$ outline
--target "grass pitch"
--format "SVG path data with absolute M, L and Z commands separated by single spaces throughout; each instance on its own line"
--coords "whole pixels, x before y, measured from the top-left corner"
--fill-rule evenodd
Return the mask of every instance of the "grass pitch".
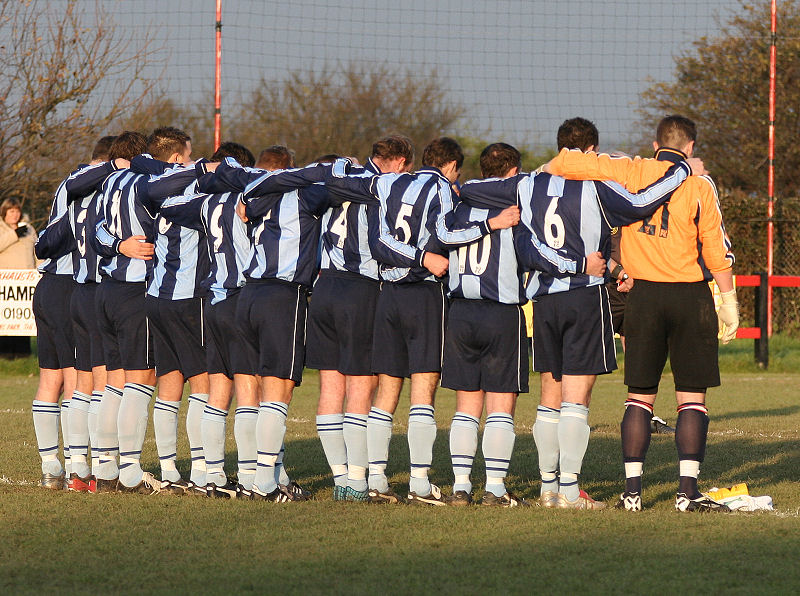
M 316 493 L 316 501 L 298 504 L 230 502 L 188 497 L 52 493 L 35 487 L 40 471 L 30 411 L 37 380 L 33 359 L 0 364 L 0 593 L 236 593 L 432 593 L 436 591 L 471 593 L 676 593 L 798 593 L 800 577 L 795 558 L 800 546 L 800 402 L 800 343 L 778 338 L 771 343 L 770 371 L 761 371 L 752 364 L 752 341 L 740 340 L 722 350 L 723 386 L 709 391 L 711 423 L 706 461 L 701 469 L 701 489 L 747 481 L 752 495 L 772 495 L 777 511 L 769 513 L 714 515 L 679 514 L 673 510 L 678 465 L 672 436 L 654 435 L 645 468 L 644 510 L 640 515 L 621 512 L 424 508 L 331 502 L 331 479 L 313 423 L 319 378 L 309 370 L 290 407 L 285 460 L 291 476 Z M 624 485 L 618 432 L 625 389 L 620 372 L 598 379 L 590 415 L 592 432 L 581 484 L 595 497 L 613 504 Z M 538 493 L 536 454 L 531 432 L 538 393 L 538 378 L 531 376 L 532 393 L 520 398 L 516 419 L 518 437 L 507 484 L 512 491 L 533 499 Z M 452 391 L 439 390 L 436 415 L 439 428 L 431 479 L 448 490 L 451 483 L 447 430 L 456 402 Z M 408 401 L 405 395 L 396 415 L 389 467 L 390 482 L 402 492 L 408 483 L 408 451 L 405 441 Z M 673 388 L 667 374 L 655 413 L 675 423 Z M 150 430 L 143 454 L 144 468 L 158 473 L 154 440 Z M 478 453 L 473 474 L 476 496 L 482 493 L 483 462 Z M 179 470 L 189 472 L 188 445 L 184 436 L 179 444 Z M 231 418 L 227 469 L 236 470 Z

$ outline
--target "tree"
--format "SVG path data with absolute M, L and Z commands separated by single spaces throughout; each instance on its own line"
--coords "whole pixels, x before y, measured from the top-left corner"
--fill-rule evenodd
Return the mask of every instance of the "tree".
M 651 139 L 658 120 L 670 113 L 683 114 L 695 121 L 698 127 L 697 155 L 701 157 L 720 188 L 720 201 L 737 260 L 735 272 L 745 274 L 766 270 L 766 241 L 770 27 L 770 1 L 760 0 L 752 4 L 741 3 L 740 8 L 720 29 L 718 36 L 701 38 L 676 59 L 675 81 L 655 84 L 643 94 L 643 123 Z M 800 271 L 800 235 L 797 231 L 800 220 L 800 177 L 800 144 L 796 141 L 800 126 L 800 38 L 795 34 L 800 28 L 800 1 L 790 0 L 778 4 L 775 165 L 775 189 L 776 201 L 774 270 L 776 274 L 797 275 Z M 774 326 L 784 332 L 797 332 L 800 318 L 800 303 L 795 292 L 783 290 L 774 294 Z M 739 292 L 745 321 L 751 311 L 752 292 Z
M 121 119 L 115 125 L 117 130 L 135 130 L 147 135 L 155 128 L 163 126 L 173 126 L 184 131 L 192 137 L 192 158 L 209 157 L 214 153 L 213 140 L 213 114 L 206 105 L 182 105 L 164 93 L 156 93 L 146 100 L 139 103 L 128 116 Z
M 107 126 L 122 115 L 150 91 L 152 84 L 141 79 L 143 70 L 155 51 L 149 39 L 138 40 L 135 48 L 129 37 L 119 35 L 111 15 L 98 4 L 90 11 L 78 11 L 75 1 L 52 3 L 29 0 L 3 3 L 0 7 L 0 175 L 0 199 L 9 196 L 19 196 L 37 221 L 46 218 L 53 192 L 61 178 L 80 161 L 88 161 L 92 143 L 100 136 L 107 134 Z
M 678 113 L 691 118 L 698 126 L 697 154 L 703 157 L 707 167 L 721 186 L 753 193 L 765 194 L 767 173 L 770 18 L 770 3 L 762 0 L 752 5 L 745 5 L 721 27 L 718 37 L 702 37 L 693 43 L 691 48 L 676 58 L 675 81 L 653 84 L 643 95 L 643 123 L 651 138 L 656 124 L 664 115 Z M 800 169 L 800 144 L 796 141 L 800 126 L 800 38 L 795 34 L 800 28 L 800 3 L 794 0 L 779 3 L 778 61 L 777 78 L 775 187 L 777 196 L 796 195 L 798 188 L 797 173 Z
M 417 151 L 417 162 L 426 143 L 449 130 L 464 113 L 463 107 L 450 101 L 441 81 L 434 70 L 424 77 L 385 66 L 367 66 L 351 64 L 344 67 L 327 67 L 318 72 L 293 72 L 283 81 L 263 81 L 245 99 L 240 113 L 225 118 L 223 137 L 243 143 L 256 152 L 272 144 L 282 144 L 294 149 L 298 163 L 305 163 L 322 154 L 335 153 L 364 157 L 370 154 L 372 144 L 377 138 L 390 133 L 401 133 L 411 138 Z

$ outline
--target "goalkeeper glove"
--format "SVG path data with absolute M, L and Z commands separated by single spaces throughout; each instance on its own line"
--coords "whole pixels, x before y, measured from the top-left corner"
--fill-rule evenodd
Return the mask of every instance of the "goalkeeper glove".
M 727 292 L 721 292 L 722 303 L 719 308 L 718 315 L 720 335 L 720 341 L 724 344 L 729 343 L 731 339 L 735 338 L 739 323 L 739 311 L 735 288 Z

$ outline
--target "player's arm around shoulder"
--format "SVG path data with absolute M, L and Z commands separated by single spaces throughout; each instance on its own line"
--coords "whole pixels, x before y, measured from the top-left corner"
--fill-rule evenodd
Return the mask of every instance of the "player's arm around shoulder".
M 614 181 L 620 184 L 630 191 L 637 192 L 662 177 L 671 164 L 670 162 L 657 160 L 653 158 L 632 157 L 620 155 L 612 155 L 604 153 L 586 152 L 576 149 L 565 149 L 561 150 L 557 156 L 543 166 L 543 171 L 555 175 L 574 180 Z

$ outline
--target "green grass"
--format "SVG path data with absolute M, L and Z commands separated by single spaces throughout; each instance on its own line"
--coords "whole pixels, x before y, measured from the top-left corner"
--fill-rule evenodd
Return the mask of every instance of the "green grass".
M 797 481 L 800 464 L 800 403 L 800 342 L 775 337 L 769 371 L 761 371 L 752 362 L 752 341 L 741 340 L 722 349 L 723 386 L 708 393 L 712 419 L 706 460 L 701 471 L 701 489 L 747 481 L 752 494 L 771 494 L 777 507 L 773 513 L 714 515 L 677 514 L 673 509 L 677 465 L 672 437 L 654 435 L 645 469 L 645 511 L 637 516 L 616 511 L 582 512 L 540 510 L 426 509 L 331 502 L 331 480 L 314 427 L 318 376 L 309 371 L 290 408 L 286 462 L 291 475 L 316 493 L 317 500 L 297 505 L 214 501 L 185 497 L 51 493 L 35 487 L 40 471 L 30 412 L 37 379 L 26 359 L 0 365 L 0 593 L 188 593 L 279 593 L 507 593 L 554 592 L 659 594 L 684 590 L 694 593 L 796 593 L 800 588 L 800 572 L 794 562 L 800 543 L 800 496 Z M 621 491 L 622 475 L 618 429 L 625 389 L 620 372 L 598 379 L 590 417 L 592 432 L 581 483 L 594 496 L 612 503 Z M 538 378 L 531 376 L 532 393 L 520 398 L 517 416 L 517 441 L 508 484 L 511 490 L 532 498 L 538 494 L 535 447 L 530 433 L 535 414 Z M 451 484 L 447 431 L 455 403 L 453 392 L 440 390 L 437 400 L 438 435 L 431 480 L 447 487 Z M 404 435 L 408 402 L 406 395 L 398 410 L 389 466 L 390 480 L 399 490 L 406 490 L 408 458 Z M 675 419 L 671 380 L 666 376 L 655 412 L 672 423 Z M 143 467 L 157 473 L 157 459 L 151 430 L 145 445 Z M 179 445 L 179 469 L 188 472 L 188 446 L 184 437 Z M 477 457 L 473 475 L 478 497 L 482 490 L 482 460 Z M 235 448 L 229 427 L 228 468 L 235 469 Z

